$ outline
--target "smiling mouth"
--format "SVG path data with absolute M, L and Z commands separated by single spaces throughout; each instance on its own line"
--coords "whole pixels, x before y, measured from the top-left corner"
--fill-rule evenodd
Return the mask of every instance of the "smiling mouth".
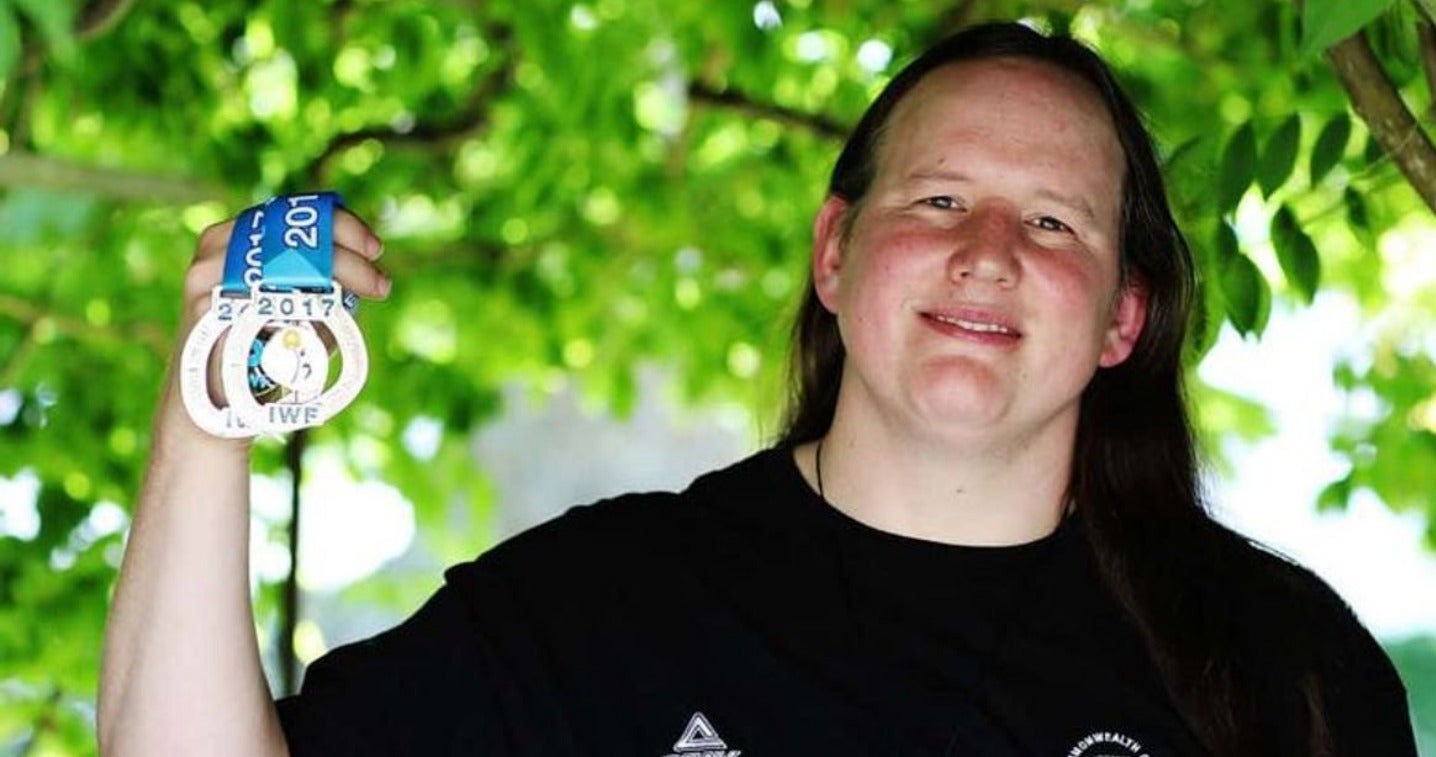
M 933 321 L 973 333 L 986 334 L 1009 337 L 1020 337 L 1021 333 L 1001 323 L 979 320 L 935 313 L 925 313 L 925 317 Z

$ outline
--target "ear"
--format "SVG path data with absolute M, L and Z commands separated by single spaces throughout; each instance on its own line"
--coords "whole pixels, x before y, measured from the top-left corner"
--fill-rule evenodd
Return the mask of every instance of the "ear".
M 1104 368 L 1118 365 L 1128 358 L 1145 325 L 1149 295 L 1149 291 L 1145 283 L 1134 274 L 1129 274 L 1128 279 L 1113 309 L 1113 317 L 1105 336 L 1104 345 L 1099 360 L 1099 365 Z
M 815 217 L 813 229 L 812 271 L 816 295 L 829 312 L 837 312 L 839 284 L 842 265 L 842 250 L 843 218 L 851 206 L 847 201 L 835 195 L 829 195 Z

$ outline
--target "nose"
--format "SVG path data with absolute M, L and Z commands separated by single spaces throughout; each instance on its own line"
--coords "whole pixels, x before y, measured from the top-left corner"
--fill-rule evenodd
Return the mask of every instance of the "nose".
M 1022 221 L 1016 211 L 1002 203 L 980 204 L 971 210 L 967 219 L 957 229 L 948 261 L 948 274 L 951 281 L 981 281 L 1009 286 L 1017 282 L 1020 270 L 1016 254 L 1023 237 Z

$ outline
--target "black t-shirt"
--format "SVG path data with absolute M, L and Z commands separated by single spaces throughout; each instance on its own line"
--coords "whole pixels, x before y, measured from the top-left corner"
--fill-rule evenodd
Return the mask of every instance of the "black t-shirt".
M 1053 535 L 1014 547 L 961 547 L 901 537 L 864 526 L 826 504 L 804 483 L 787 449 L 772 449 L 699 479 L 683 494 L 634 494 L 575 509 L 446 572 L 446 584 L 410 620 L 374 638 L 336 649 L 309 668 L 301 694 L 278 702 L 292 754 L 624 755 L 638 757 L 925 755 L 1171 756 L 1204 754 L 1171 702 L 1137 634 L 1102 588 L 1079 519 L 1069 518 Z M 1338 754 L 1415 755 L 1404 691 L 1385 655 L 1338 600 L 1328 623 L 1311 631 L 1327 635 L 1342 678 L 1326 682 Z M 1301 744 L 1299 733 L 1275 735 L 1273 743 Z

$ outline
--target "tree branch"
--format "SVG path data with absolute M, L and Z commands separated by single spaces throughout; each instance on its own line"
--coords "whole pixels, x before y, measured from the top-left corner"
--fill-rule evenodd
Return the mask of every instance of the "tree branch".
M 303 461 L 308 435 L 306 429 L 300 429 L 286 439 L 284 450 L 286 468 L 290 476 L 290 518 L 287 547 L 290 555 L 290 565 L 281 590 L 280 615 L 280 628 L 277 638 L 279 647 L 276 651 L 280 667 L 280 689 L 286 697 L 298 692 L 298 670 L 299 662 L 294 644 L 299 614 L 300 590 L 297 577 L 299 569 L 299 545 L 302 507 L 301 492 L 304 469 Z
M 296 174 L 308 180 L 322 176 L 329 161 L 346 150 L 372 139 L 387 145 L 429 145 L 444 146 L 451 142 L 471 136 L 483 130 L 488 124 L 488 109 L 493 100 L 512 84 L 514 67 L 511 51 L 504 63 L 469 94 L 459 114 L 440 123 L 417 124 L 411 129 L 399 132 L 390 126 L 371 127 L 338 135 L 326 145 L 322 151 Z M 494 42 L 501 44 L 510 41 L 511 31 L 505 27 L 496 27 L 489 35 Z
M 731 90 L 718 90 L 703 82 L 696 80 L 690 83 L 687 94 L 691 101 L 733 109 L 753 116 L 775 120 L 782 123 L 806 128 L 824 137 L 841 141 L 848 136 L 848 127 L 828 117 L 804 112 L 774 104 L 755 101 L 745 94 Z
M 1436 212 L 1436 150 L 1403 101 L 1377 60 L 1364 33 L 1358 33 L 1343 40 L 1327 50 L 1326 55 L 1348 95 L 1357 114 L 1361 117 L 1386 153 L 1390 155 L 1407 180 L 1432 210 Z
M 89 342 L 132 345 L 138 342 L 148 346 L 157 354 L 163 357 L 169 354 L 170 338 L 166 331 L 152 324 L 131 324 L 123 328 L 97 326 L 82 318 L 53 314 L 31 302 L 11 295 L 0 294 L 0 315 L 14 319 L 33 329 L 42 323 L 52 327 L 56 333 Z
M 1436 0 L 1416 0 L 1415 4 L 1428 21 L 1436 22 Z
M 119 22 L 134 6 L 135 0 L 93 0 L 84 5 L 77 16 L 74 29 L 76 37 L 83 42 L 102 36 L 112 30 Z
M 6 123 L 12 149 L 27 149 L 30 145 L 30 111 L 39 94 L 41 64 L 44 60 L 42 45 L 33 38 L 22 42 L 20 61 L 14 70 L 12 78 L 0 89 L 0 116 Z M 111 31 L 118 22 L 134 6 L 134 0 L 91 0 L 79 10 L 72 28 L 75 39 L 81 42 L 87 42 Z M 3 172 L 0 172 L 0 184 L 3 184 Z
M 19 344 L 12 349 L 9 355 L 0 366 L 0 387 L 12 387 L 18 383 L 20 372 L 33 354 L 37 348 L 36 331 L 34 324 L 30 323 L 26 327 Z
M 4 91 L 0 95 L 0 117 L 4 117 L 11 149 L 27 149 L 31 143 L 30 137 L 31 113 L 40 93 L 40 81 L 39 72 L 42 59 L 40 47 L 33 42 L 25 42 L 22 46 L 20 62 L 15 67 L 9 80 L 5 82 Z
M 205 200 L 229 200 L 232 196 L 223 186 L 182 177 L 159 176 L 71 162 L 63 159 L 13 149 L 9 154 L 0 155 L 0 186 L 35 188 L 64 192 L 89 194 L 123 200 L 184 204 Z

